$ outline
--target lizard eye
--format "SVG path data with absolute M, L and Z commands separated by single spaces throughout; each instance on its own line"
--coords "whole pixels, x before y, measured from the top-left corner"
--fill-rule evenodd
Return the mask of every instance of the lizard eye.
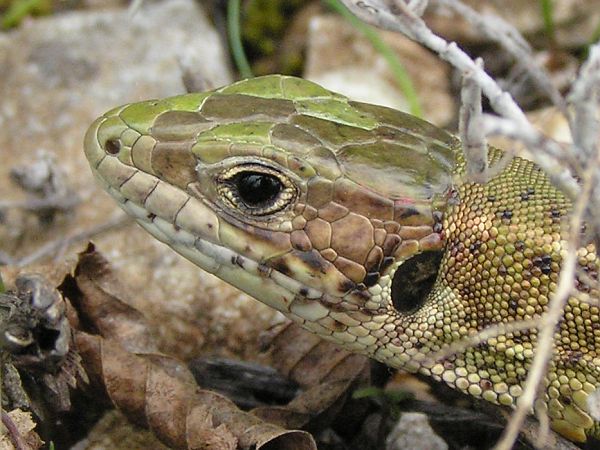
M 266 216 L 282 210 L 291 204 L 297 192 L 295 187 L 289 178 L 282 173 L 272 168 L 258 164 L 245 164 L 231 169 L 220 175 L 218 181 L 218 192 L 227 205 L 246 213 L 255 216 Z
M 272 202 L 282 190 L 283 186 L 280 180 L 273 175 L 247 171 L 249 172 L 242 172 L 235 176 L 233 181 L 238 192 L 240 198 L 246 205 L 255 207 L 268 202 Z

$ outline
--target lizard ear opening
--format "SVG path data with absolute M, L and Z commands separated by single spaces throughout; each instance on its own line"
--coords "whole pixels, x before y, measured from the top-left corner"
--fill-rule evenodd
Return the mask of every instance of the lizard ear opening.
M 436 280 L 443 254 L 441 251 L 427 251 L 419 254 L 403 262 L 396 270 L 393 277 L 391 289 L 391 297 L 394 308 L 401 313 L 411 313 L 415 311 L 423 305 Z

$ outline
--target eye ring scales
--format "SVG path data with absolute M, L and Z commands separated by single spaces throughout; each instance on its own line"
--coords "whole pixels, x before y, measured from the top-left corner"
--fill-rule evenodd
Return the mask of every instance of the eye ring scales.
M 221 173 L 216 179 L 217 191 L 222 200 L 228 207 L 252 216 L 269 216 L 285 209 L 291 205 L 297 196 L 297 189 L 291 179 L 283 173 L 275 168 L 260 164 L 242 164 L 229 169 Z

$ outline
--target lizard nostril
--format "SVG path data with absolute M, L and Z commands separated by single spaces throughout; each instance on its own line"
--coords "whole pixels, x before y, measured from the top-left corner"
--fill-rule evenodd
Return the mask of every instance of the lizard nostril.
M 121 148 L 121 143 L 119 139 L 110 139 L 106 141 L 105 145 L 105 149 L 108 154 L 114 155 L 118 154 Z

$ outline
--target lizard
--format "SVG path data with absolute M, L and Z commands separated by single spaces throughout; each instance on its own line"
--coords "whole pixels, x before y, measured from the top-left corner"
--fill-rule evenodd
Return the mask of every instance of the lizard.
M 112 109 L 96 120 L 85 134 L 84 152 L 99 183 L 145 230 L 200 267 L 276 309 L 306 329 L 353 352 L 359 352 L 391 366 L 427 375 L 471 396 L 501 405 L 516 406 L 536 348 L 537 329 L 509 331 L 437 361 L 426 357 L 493 325 L 540 319 L 555 291 L 565 249 L 562 219 L 570 213 L 571 202 L 551 184 L 545 173 L 531 161 L 517 157 L 485 184 L 469 183 L 459 140 L 451 134 L 419 118 L 389 108 L 353 101 L 304 79 L 278 75 L 243 80 L 215 90 L 129 104 Z M 578 279 L 555 333 L 554 352 L 535 405 L 549 416 L 551 428 L 574 442 L 585 442 L 589 436 L 598 436 L 598 424 L 589 413 L 587 399 L 600 383 L 600 324 L 595 281 L 600 263 L 593 243 L 577 249 L 579 269 L 588 275 Z M 499 162 L 502 151 L 489 147 L 489 164 Z

